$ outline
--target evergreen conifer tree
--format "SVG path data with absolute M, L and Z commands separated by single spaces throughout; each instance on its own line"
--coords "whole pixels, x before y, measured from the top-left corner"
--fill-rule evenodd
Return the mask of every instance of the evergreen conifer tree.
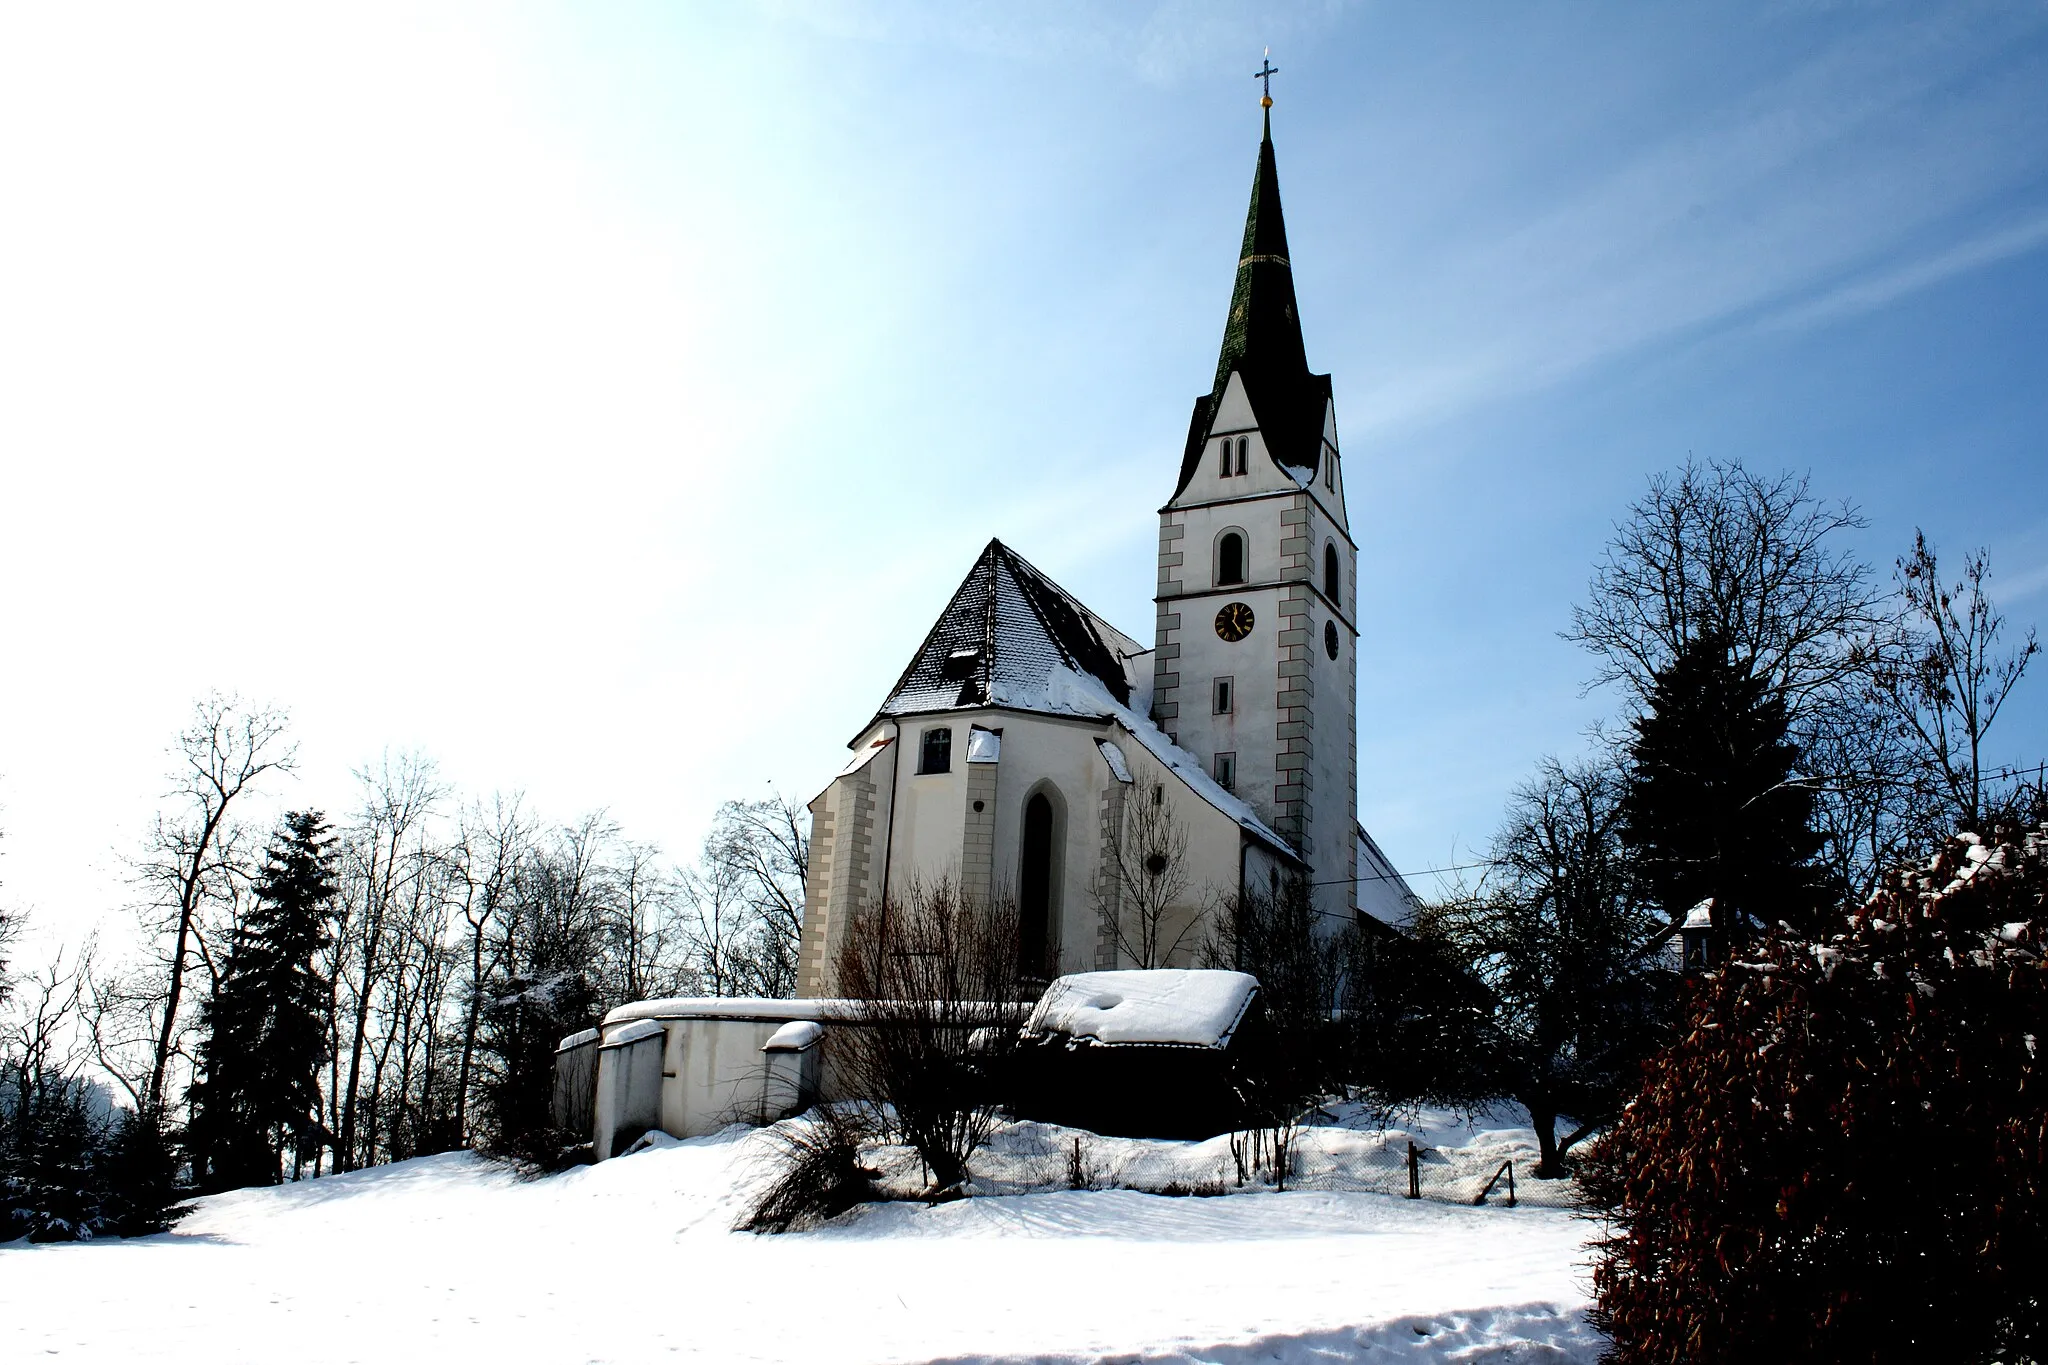
M 1788 709 L 1766 680 L 1736 661 L 1726 637 L 1710 632 L 1694 637 L 1654 678 L 1648 710 L 1634 722 L 1631 781 L 1622 806 L 1622 839 L 1638 860 L 1636 872 L 1649 897 L 1675 918 L 1711 897 L 1714 932 L 1724 945 L 1782 920 L 1808 928 L 1824 898 L 1813 860 L 1823 840 L 1811 827 L 1815 795 L 1792 776 L 1800 751 L 1788 738 Z
M 317 956 L 330 940 L 330 904 L 336 892 L 327 827 L 319 812 L 287 813 L 256 884 L 256 903 L 232 941 L 218 990 L 203 1011 L 207 1037 L 200 1054 L 202 1075 L 191 1091 L 192 1114 L 187 1134 L 195 1184 L 205 1190 L 279 1182 L 283 1153 L 319 1121 L 318 1068 L 325 1059 L 327 982 L 317 969 Z
M 85 1087 L 66 1078 L 19 1093 L 13 1099 L 0 1148 L 0 1242 L 21 1236 L 37 1242 L 86 1240 L 106 1230 L 102 1193 L 95 1166 L 103 1126 L 96 1120 Z
M 182 1194 L 178 1184 L 179 1164 L 175 1147 L 158 1118 L 149 1112 L 125 1111 L 116 1121 L 98 1157 L 106 1229 L 121 1237 L 143 1236 L 163 1231 L 184 1215 L 176 1206 Z

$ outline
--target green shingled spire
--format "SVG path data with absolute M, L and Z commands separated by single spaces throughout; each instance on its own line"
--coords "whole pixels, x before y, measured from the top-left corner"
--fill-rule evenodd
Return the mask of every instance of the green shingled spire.
M 1292 278 L 1268 108 L 1264 115 L 1264 126 L 1233 293 L 1214 383 L 1214 394 L 1219 398 L 1233 369 L 1245 372 L 1249 385 L 1256 374 L 1291 387 L 1309 376 Z
M 1241 375 L 1268 453 L 1291 470 L 1314 472 L 1320 467 L 1324 415 L 1330 396 L 1329 376 L 1310 373 L 1300 325 L 1281 202 L 1268 106 L 1233 292 L 1212 389 L 1195 401 L 1176 496 L 1189 485 L 1233 371 Z

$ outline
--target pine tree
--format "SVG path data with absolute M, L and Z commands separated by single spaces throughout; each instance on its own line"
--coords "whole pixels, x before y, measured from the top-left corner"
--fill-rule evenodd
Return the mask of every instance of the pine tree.
M 187 1135 L 196 1186 L 207 1190 L 279 1182 L 283 1153 L 318 1123 L 318 1068 L 325 1059 L 325 1012 L 330 991 L 315 962 L 330 940 L 330 904 L 336 891 L 326 825 L 319 812 L 288 813 L 268 852 L 266 865 L 256 884 L 256 904 L 232 941 L 218 990 L 202 1012 L 207 1035 L 200 1057 L 202 1073 L 191 1093 L 192 1115 Z
M 1622 803 L 1622 839 L 1638 859 L 1637 873 L 1651 898 L 1676 918 L 1706 899 L 1713 899 L 1713 927 L 1724 943 L 1783 920 L 1805 928 L 1824 899 L 1812 861 L 1823 840 L 1811 827 L 1815 795 L 1792 776 L 1800 751 L 1789 739 L 1786 704 L 1764 679 L 1737 662 L 1725 637 L 1708 632 L 1692 639 L 1654 678 L 1647 711 L 1634 722 L 1631 783 Z
M 94 1168 L 103 1126 L 95 1119 L 85 1087 L 73 1081 L 59 1080 L 18 1095 L 12 1105 L 0 1153 L 0 1242 L 22 1235 L 35 1242 L 86 1240 L 106 1230 L 102 1191 Z
M 178 1186 L 179 1163 L 175 1147 L 156 1116 L 147 1112 L 125 1111 L 114 1125 L 99 1156 L 99 1176 L 104 1195 L 103 1211 L 107 1230 L 123 1238 L 163 1232 L 186 1211 L 176 1207 L 182 1192 Z

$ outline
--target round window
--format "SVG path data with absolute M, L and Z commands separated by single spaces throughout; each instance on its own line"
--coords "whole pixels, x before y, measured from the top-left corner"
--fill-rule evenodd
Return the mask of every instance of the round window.
M 1337 659 L 1339 650 L 1339 638 L 1337 628 L 1333 622 L 1326 622 L 1324 628 L 1324 643 L 1326 652 L 1331 661 Z

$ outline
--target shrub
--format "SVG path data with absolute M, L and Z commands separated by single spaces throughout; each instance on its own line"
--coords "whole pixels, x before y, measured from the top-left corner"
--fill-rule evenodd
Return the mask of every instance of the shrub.
M 856 1105 L 821 1105 L 801 1118 L 776 1125 L 764 1134 L 777 1170 L 735 1225 L 735 1230 L 762 1233 L 779 1233 L 812 1226 L 875 1197 L 876 1172 L 861 1163 L 861 1145 L 873 1136 L 866 1112 Z
M 2048 1111 L 2036 1041 L 2048 1033 L 2048 998 L 2038 937 L 2048 896 L 2048 827 L 1987 842 L 1967 833 L 1948 843 L 1928 867 L 1897 873 L 1825 944 L 1776 935 L 1695 985 L 1677 1041 L 1650 1062 L 1643 1088 L 1587 1162 L 1585 1190 L 1610 1223 L 1593 1265 L 1597 1323 L 1611 1335 L 1616 1362 L 2038 1360 L 2048 1345 L 2042 1286 Z
M 949 883 L 913 887 L 902 900 L 864 908 L 854 916 L 834 961 L 837 990 L 854 1001 L 848 1021 L 828 1035 L 826 1069 L 840 1071 L 852 1093 L 865 1097 L 875 1130 L 892 1133 L 917 1152 L 927 1169 L 935 1197 L 964 1193 L 968 1159 L 984 1143 L 998 1118 L 1002 1099 L 1000 1077 L 1015 1048 L 1018 994 L 1024 989 L 1018 915 L 1013 902 L 980 904 Z

